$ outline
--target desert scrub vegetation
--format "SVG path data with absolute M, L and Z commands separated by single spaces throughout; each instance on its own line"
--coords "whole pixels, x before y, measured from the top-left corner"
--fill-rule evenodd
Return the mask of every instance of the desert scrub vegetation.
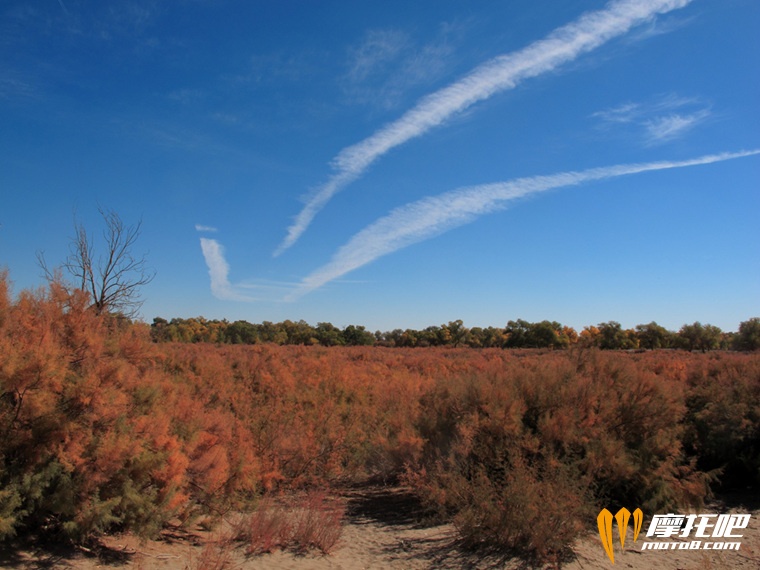
M 701 502 L 712 490 L 760 486 L 760 353 L 662 351 L 620 352 L 579 345 L 563 350 L 351 347 L 153 343 L 148 325 L 91 309 L 87 296 L 50 282 L 48 287 L 11 296 L 7 276 L 0 277 L 0 540 L 34 532 L 80 542 L 114 530 L 153 536 L 167 524 L 186 524 L 200 516 L 213 521 L 234 512 L 250 512 L 247 546 L 253 552 L 284 545 L 330 543 L 326 538 L 308 538 L 306 529 L 329 527 L 315 518 L 331 511 L 314 506 L 297 512 L 312 513 L 301 522 L 288 519 L 277 531 L 278 512 L 255 507 L 294 492 L 319 491 L 366 480 L 403 480 L 442 517 L 453 522 L 466 546 L 506 549 L 540 560 L 560 560 L 576 536 L 590 528 L 598 508 L 635 505 L 648 512 Z
M 312 490 L 303 495 L 279 500 L 266 498 L 259 503 L 254 511 L 240 519 L 234 526 L 233 539 L 246 545 L 246 552 L 253 555 L 270 552 L 280 549 L 303 553 L 315 549 L 324 554 L 329 554 L 336 545 L 341 537 L 345 512 L 345 504 L 339 500 L 328 498 L 324 492 Z
M 649 512 L 700 502 L 708 491 L 708 477 L 697 470 L 681 445 L 685 409 L 679 384 L 665 381 L 627 357 L 594 351 L 574 354 L 526 354 L 480 374 L 437 382 L 423 398 L 418 424 L 425 443 L 419 465 L 409 467 L 407 479 L 433 507 L 452 518 L 466 544 L 507 548 L 544 560 L 561 558 L 574 539 L 586 528 L 599 504 L 637 504 Z
M 253 475 L 256 464 L 243 424 L 225 407 L 209 405 L 182 390 L 182 386 L 163 371 L 163 357 L 153 349 L 144 326 L 90 310 L 87 297 L 79 292 L 71 294 L 54 282 L 46 289 L 21 293 L 15 301 L 9 298 L 6 278 L 0 280 L 0 512 L 0 536 L 9 537 L 22 530 L 49 533 L 80 541 L 109 530 L 122 529 L 153 535 L 172 517 L 186 518 L 198 510 L 215 511 L 236 503 L 238 496 L 254 493 L 259 479 Z

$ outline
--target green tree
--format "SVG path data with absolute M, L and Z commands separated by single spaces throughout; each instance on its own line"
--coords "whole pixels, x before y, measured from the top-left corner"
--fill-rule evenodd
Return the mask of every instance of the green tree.
M 345 343 L 350 346 L 370 346 L 374 344 L 375 338 L 373 334 L 367 331 L 364 326 L 348 325 L 343 331 L 342 335 Z
M 484 330 L 480 327 L 472 327 L 469 332 L 467 340 L 467 345 L 471 348 L 482 348 L 485 336 Z
M 415 331 L 416 342 L 415 346 L 421 347 L 438 346 L 447 340 L 445 335 L 447 334 L 442 332 L 440 327 L 433 325 L 431 325 L 420 331 Z
M 522 319 L 516 321 L 509 320 L 505 329 L 506 339 L 505 346 L 509 348 L 520 348 L 528 346 L 530 328 L 532 324 Z
M 150 336 L 153 342 L 169 342 L 172 340 L 169 322 L 165 319 L 160 317 L 155 317 L 151 326 Z
M 345 340 L 341 331 L 339 328 L 328 322 L 322 322 L 318 323 L 315 331 L 317 339 L 322 346 L 337 346 L 345 344 Z
M 421 334 L 419 332 L 413 329 L 405 329 L 398 339 L 396 346 L 405 347 L 414 347 L 418 346 Z
M 673 346 L 674 334 L 653 321 L 648 324 L 640 324 L 635 327 L 636 335 L 640 347 L 646 349 L 654 349 L 669 348 Z
M 515 321 L 509 321 L 504 331 L 507 337 L 506 346 L 512 348 L 561 348 L 567 346 L 570 340 L 566 333 L 565 329 L 559 322 L 545 320 L 538 323 L 531 323 L 521 319 Z
M 567 344 L 567 341 L 563 341 L 562 334 L 563 329 L 561 324 L 557 322 L 552 322 L 545 320 L 538 323 L 531 324 L 527 334 L 527 345 L 531 347 L 540 348 L 561 348 Z
M 734 345 L 737 350 L 748 351 L 752 351 L 760 349 L 760 318 L 755 317 L 741 323 L 740 322 L 738 333 L 734 340 Z
M 449 344 L 455 347 L 460 346 L 465 343 L 469 335 L 469 329 L 465 327 L 462 320 L 458 320 L 454 321 L 450 321 L 447 325 L 441 325 L 441 330 L 446 332 L 447 342 L 444 344 Z
M 488 326 L 483 332 L 483 337 L 482 346 L 486 348 L 504 348 L 507 338 L 504 328 L 499 328 Z
M 717 349 L 720 347 L 722 332 L 720 328 L 709 324 L 703 326 L 700 322 L 696 322 L 690 325 L 684 325 L 679 331 L 678 336 L 681 347 L 691 351 L 698 350 L 704 352 Z
M 621 324 L 615 321 L 598 324 L 599 335 L 597 339 L 598 346 L 603 349 L 610 349 L 615 350 L 636 348 L 635 336 L 622 328 Z
M 394 329 L 394 330 L 383 333 L 383 340 L 386 345 L 394 347 L 398 347 L 403 346 L 403 339 L 404 331 L 400 329 Z
M 238 320 L 228 325 L 225 330 L 224 337 L 224 342 L 235 344 L 256 344 L 259 340 L 258 332 L 256 326 L 244 320 Z

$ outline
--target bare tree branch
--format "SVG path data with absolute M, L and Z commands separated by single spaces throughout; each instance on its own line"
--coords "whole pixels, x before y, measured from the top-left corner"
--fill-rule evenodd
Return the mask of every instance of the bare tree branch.
M 142 304 L 140 293 L 141 287 L 151 282 L 155 275 L 154 271 L 148 268 L 145 255 L 137 257 L 132 253 L 141 231 L 141 221 L 134 225 L 125 225 L 116 212 L 99 208 L 100 213 L 105 223 L 105 227 L 102 234 L 104 251 L 96 257 L 95 245 L 83 224 L 75 220 L 74 227 L 75 233 L 70 243 L 70 252 L 62 266 L 73 278 L 75 287 L 87 292 L 91 297 L 96 313 L 119 313 L 131 318 L 136 316 Z M 38 252 L 37 259 L 49 281 L 55 277 L 54 272 L 49 269 L 42 254 Z

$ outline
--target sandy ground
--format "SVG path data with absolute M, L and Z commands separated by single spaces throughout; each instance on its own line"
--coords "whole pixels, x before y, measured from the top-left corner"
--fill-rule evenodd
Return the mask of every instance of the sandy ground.
M 19 570 L 48 569 L 90 570 L 94 569 L 167 570 L 263 570 L 456 569 L 518 569 L 527 567 L 524 563 L 498 556 L 476 555 L 458 549 L 454 528 L 450 525 L 425 524 L 413 499 L 404 489 L 373 487 L 345 492 L 341 499 L 347 502 L 347 513 L 341 539 L 329 555 L 313 553 L 304 555 L 279 551 L 269 554 L 246 556 L 244 546 L 234 543 L 226 548 L 216 541 L 229 530 L 222 527 L 210 532 L 194 529 L 188 532 L 166 532 L 161 540 L 144 542 L 128 535 L 107 537 L 97 552 L 28 548 L 0 553 L 0 567 Z M 616 568 L 650 570 L 701 570 L 760 569 L 760 509 L 755 498 L 753 504 L 736 500 L 714 504 L 701 512 L 752 512 L 749 528 L 743 531 L 740 551 L 673 550 L 640 551 L 644 532 L 633 545 L 630 530 L 625 551 L 615 544 L 615 565 L 611 563 L 603 549 L 598 535 L 592 533 L 574 546 L 575 559 L 562 565 L 566 570 L 608 570 Z M 204 547 L 206 555 L 211 554 L 211 563 L 203 564 Z

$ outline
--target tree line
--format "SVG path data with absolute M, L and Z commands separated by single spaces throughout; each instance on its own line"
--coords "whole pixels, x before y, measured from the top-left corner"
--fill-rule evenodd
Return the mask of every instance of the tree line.
M 151 326 L 151 337 L 154 342 L 175 342 L 233 344 L 252 344 L 407 347 L 536 348 L 562 349 L 574 345 L 620 350 L 652 349 L 723 350 L 750 351 L 760 349 L 760 317 L 741 322 L 737 333 L 725 332 L 715 325 L 696 323 L 683 325 L 679 331 L 670 331 L 654 322 L 625 330 L 616 320 L 585 327 L 579 334 L 574 328 L 549 320 L 533 323 L 520 319 L 508 322 L 505 327 L 465 327 L 461 319 L 419 330 L 412 329 L 370 332 L 362 325 L 349 325 L 341 329 L 328 322 L 320 322 L 315 327 L 302 320 L 274 323 L 266 321 L 256 324 L 245 321 L 208 320 L 201 316 L 187 319 L 155 317 Z M 74 237 L 69 240 L 70 253 L 60 268 L 50 269 L 42 252 L 38 252 L 38 262 L 49 283 L 65 288 L 70 295 L 80 290 L 89 297 L 90 307 L 98 314 L 118 315 L 127 319 L 136 317 L 142 304 L 139 291 L 156 275 L 147 265 L 146 257 L 135 254 L 134 249 L 141 230 L 141 223 L 130 225 L 124 223 L 115 211 L 99 208 L 104 225 L 100 242 L 75 219 Z M 63 271 L 71 277 L 71 281 L 63 280 Z
M 653 322 L 625 330 L 616 320 L 585 327 L 580 333 L 555 321 L 544 320 L 534 323 L 521 319 L 509 321 L 505 327 L 466 327 L 461 319 L 419 330 L 412 329 L 370 332 L 364 326 L 352 325 L 340 328 L 328 322 L 320 322 L 315 327 L 302 320 L 274 323 L 267 321 L 257 324 L 246 321 L 208 320 L 201 316 L 187 319 L 155 317 L 151 326 L 151 337 L 154 342 L 203 342 L 223 344 L 252 344 L 407 347 L 536 348 L 562 349 L 574 345 L 620 350 L 652 349 L 721 350 L 750 351 L 760 349 L 760 317 L 741 322 L 737 333 L 723 331 L 717 326 L 698 322 L 683 325 L 676 333 Z M 38 252 L 38 262 L 48 281 L 66 289 L 70 295 L 79 290 L 89 297 L 90 307 L 98 314 L 118 315 L 127 319 L 136 317 L 142 304 L 140 289 L 154 278 L 155 272 L 148 268 L 145 255 L 135 255 L 134 249 L 141 230 L 141 223 L 130 225 L 124 223 L 115 211 L 100 208 L 104 229 L 100 242 L 76 219 L 74 237 L 70 239 L 70 253 L 60 268 L 50 269 L 42 252 Z M 73 279 L 67 282 L 61 277 L 64 271 Z
M 760 349 L 760 318 L 752 318 L 740 323 L 738 332 L 725 332 L 716 326 L 698 322 L 683 325 L 678 331 L 672 331 L 654 322 L 625 329 L 615 320 L 584 327 L 580 334 L 573 328 L 554 321 L 529 322 L 522 319 L 508 321 L 506 327 L 466 327 L 461 319 L 419 330 L 409 329 L 370 332 L 362 325 L 350 325 L 340 328 L 328 322 L 320 322 L 315 327 L 302 320 L 294 321 L 251 323 L 242 319 L 232 322 L 201 317 L 167 319 L 156 317 L 151 325 L 151 337 L 154 342 L 170 342 L 234 344 L 255 344 L 343 346 L 512 348 L 538 348 L 563 349 L 574 345 L 615 350 L 681 349 L 690 351 L 729 350 L 750 351 Z

